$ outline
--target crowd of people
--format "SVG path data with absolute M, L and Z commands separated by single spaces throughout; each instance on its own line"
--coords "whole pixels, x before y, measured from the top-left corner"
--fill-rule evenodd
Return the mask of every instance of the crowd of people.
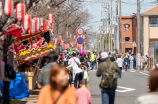
M 92 103 L 91 99 L 91 95 L 89 89 L 89 72 L 92 71 L 96 71 L 96 76 L 98 77 L 102 77 L 101 80 L 100 85 L 102 100 L 102 104 L 114 104 L 115 98 L 115 93 L 117 86 L 117 82 L 118 78 L 122 79 L 122 70 L 128 71 L 128 69 L 132 69 L 136 68 L 136 58 L 134 54 L 128 54 L 130 53 L 122 54 L 113 54 L 105 52 L 86 52 L 88 53 L 80 52 L 71 52 L 65 51 L 59 54 L 54 51 L 51 51 L 47 56 L 43 58 L 40 71 L 39 73 L 37 82 L 38 86 L 41 90 L 39 94 L 38 102 L 36 103 L 41 104 L 90 104 Z M 150 93 L 139 97 L 136 101 L 137 104 L 145 104 L 144 101 L 152 102 L 157 101 L 156 97 L 158 97 L 158 94 L 155 92 L 158 92 L 158 69 L 157 67 L 151 72 L 149 80 L 148 89 Z M 147 56 L 143 57 L 142 55 L 141 60 L 142 63 L 146 63 L 148 59 L 148 57 Z M 151 97 L 155 100 L 151 101 L 150 99 L 144 99 L 144 97 Z M 2 85 L 0 82 L 0 89 Z M 155 104 L 157 103 L 153 103 L 151 104 Z

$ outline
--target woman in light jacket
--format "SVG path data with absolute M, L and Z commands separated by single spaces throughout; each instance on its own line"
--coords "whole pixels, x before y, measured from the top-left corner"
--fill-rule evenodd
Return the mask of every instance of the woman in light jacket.
M 120 78 L 121 80 L 122 69 L 123 61 L 120 54 L 119 56 L 118 54 L 118 57 L 116 61 L 117 64 L 120 69 L 119 79 Z

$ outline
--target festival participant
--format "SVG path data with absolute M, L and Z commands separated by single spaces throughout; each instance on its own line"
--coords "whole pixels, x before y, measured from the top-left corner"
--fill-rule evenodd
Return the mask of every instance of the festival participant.
M 101 54 L 101 58 L 103 62 L 99 64 L 99 67 L 96 74 L 97 77 L 101 77 L 102 75 L 101 83 L 100 83 L 102 99 L 102 104 L 114 104 L 115 96 L 115 91 L 117 87 L 117 79 L 120 72 L 120 70 L 117 64 L 113 62 L 108 59 L 108 53 L 106 52 L 102 52 Z
M 75 88 L 69 87 L 68 86 L 68 80 L 67 71 L 65 67 L 55 66 L 54 66 L 51 71 L 50 74 L 50 79 L 49 77 L 50 84 L 46 86 L 43 87 L 40 92 L 37 104 L 76 104 L 77 99 L 76 98 L 76 92 Z
M 94 68 L 95 62 L 95 54 L 94 56 L 95 52 L 94 52 L 92 53 L 91 54 L 91 59 L 90 57 L 91 64 L 89 65 L 93 68 L 91 70 L 95 69 Z
M 83 72 L 79 67 L 80 64 L 81 66 L 81 63 L 79 59 L 77 58 L 75 53 L 73 53 L 72 55 L 73 57 L 69 60 L 68 65 L 67 69 L 68 68 L 71 68 L 73 71 L 72 70 L 73 74 L 74 85 L 77 89 L 79 86 L 77 84 L 77 82 L 82 80 L 83 78 Z
M 91 95 L 88 89 L 87 88 L 87 84 L 88 84 L 86 80 L 83 80 L 79 82 L 80 87 L 77 91 L 77 104 L 92 104 L 91 99 Z
M 123 59 L 122 61 L 121 55 L 118 55 L 118 57 L 116 61 L 117 64 L 120 69 L 119 79 L 120 78 L 121 80 L 121 75 L 122 71 Z
M 39 74 L 38 79 L 38 83 L 43 86 L 50 84 L 49 83 L 49 78 L 51 70 L 53 66 L 58 64 L 58 54 L 54 51 L 53 51 L 49 53 L 48 56 L 49 62 L 46 66 L 42 67 L 42 68 Z

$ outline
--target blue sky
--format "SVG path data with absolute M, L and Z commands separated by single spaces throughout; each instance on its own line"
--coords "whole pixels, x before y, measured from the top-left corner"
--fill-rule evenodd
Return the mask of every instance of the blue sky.
M 89 0 L 84 0 L 85 3 L 84 4 L 86 8 L 87 8 L 89 12 L 92 16 L 92 18 L 90 20 L 88 25 L 92 25 L 93 29 L 93 31 L 97 31 L 98 30 L 100 25 L 102 24 L 101 19 L 102 15 L 101 17 L 101 13 L 102 7 L 101 8 L 102 2 L 103 0 Z M 132 14 L 137 12 L 137 0 L 122 0 L 122 14 L 123 16 L 132 15 Z M 154 2 L 158 0 L 140 0 L 141 2 L 141 13 L 142 13 L 158 5 L 158 1 L 156 4 L 156 2 Z M 115 17 L 115 10 L 116 12 L 115 5 L 115 0 L 113 0 L 113 14 Z M 109 0 L 104 0 L 105 1 L 107 2 Z

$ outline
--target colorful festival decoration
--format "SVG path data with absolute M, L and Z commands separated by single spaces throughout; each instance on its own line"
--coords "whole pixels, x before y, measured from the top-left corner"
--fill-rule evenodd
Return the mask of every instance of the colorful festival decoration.
M 21 2 L 19 2 L 16 6 L 15 10 L 16 8 L 16 20 L 20 22 L 22 22 L 24 20 L 25 12 L 25 5 Z
M 29 34 L 32 35 L 37 31 L 36 28 L 36 26 L 35 19 L 32 19 L 31 24 L 31 29 L 29 30 Z
M 66 32 L 66 38 L 68 38 L 68 32 Z
M 67 44 L 66 47 L 68 49 L 70 49 L 70 44 Z
M 5 0 L 4 9 L 4 14 L 8 16 L 10 16 L 12 14 L 13 10 L 13 0 Z
M 76 35 L 74 35 L 74 41 L 76 39 Z
M 39 27 L 40 31 L 42 31 L 44 30 L 44 19 L 42 18 L 40 18 L 39 22 L 40 20 L 40 29 Z
M 33 19 L 35 22 L 35 32 L 38 32 L 39 30 L 40 25 L 39 22 L 40 24 L 39 19 L 38 17 L 34 17 Z
M 70 40 L 72 38 L 72 34 L 70 34 Z
M 61 40 L 60 42 L 60 46 L 63 46 L 63 42 L 65 41 Z
M 56 46 L 58 43 L 58 39 L 56 37 L 54 43 Z
M 62 39 L 62 36 L 59 36 L 59 40 L 61 43 Z
M 67 45 L 65 44 L 63 44 L 63 49 L 66 50 L 67 49 Z
M 54 23 L 54 18 L 53 14 L 49 13 L 51 14 L 48 14 L 48 20 L 52 23 Z
M 27 31 L 30 29 L 31 20 L 31 16 L 29 14 L 25 14 L 23 24 L 23 28 L 26 32 Z
M 72 43 L 69 44 L 71 45 L 69 46 L 74 47 L 74 44 Z

